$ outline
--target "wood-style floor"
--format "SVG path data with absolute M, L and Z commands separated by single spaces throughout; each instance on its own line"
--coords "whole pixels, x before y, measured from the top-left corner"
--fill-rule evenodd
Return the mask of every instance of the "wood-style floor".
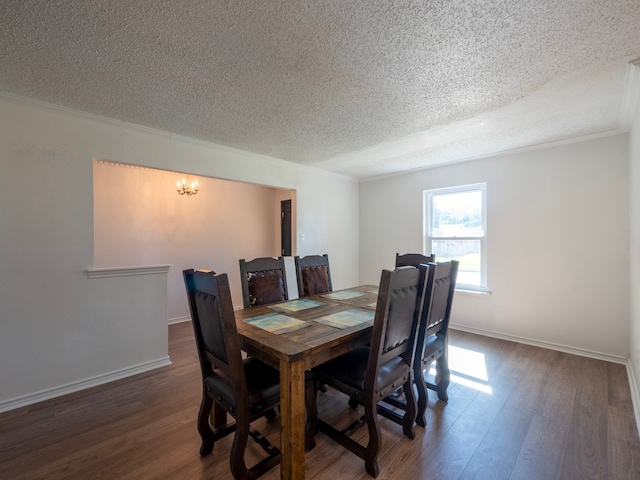
M 438 401 L 433 393 L 430 398 L 427 429 L 418 428 L 414 441 L 403 436 L 398 426 L 381 417 L 384 446 L 379 459 L 380 479 L 533 479 L 640 479 L 640 447 L 625 366 L 451 330 L 450 334 L 451 358 L 461 383 L 452 383 L 447 404 Z M 117 382 L 9 412 L 0 415 L 0 479 L 22 480 L 103 479 L 231 479 L 228 457 L 232 439 L 228 437 L 216 444 L 213 454 L 199 458 L 200 440 L 195 427 L 200 398 L 200 375 L 190 323 L 169 326 L 171 366 Z M 307 479 L 369 479 L 361 460 L 319 433 L 316 448 L 305 457 Z M 349 408 L 345 397 L 332 390 L 319 396 L 319 416 L 338 426 L 349 424 L 359 413 Z M 272 421 L 260 420 L 254 425 L 275 443 L 279 441 L 278 417 Z M 249 463 L 261 451 L 250 440 Z M 355 439 L 367 438 L 365 427 L 354 432 Z M 280 478 L 277 468 L 262 478 L 274 480 Z

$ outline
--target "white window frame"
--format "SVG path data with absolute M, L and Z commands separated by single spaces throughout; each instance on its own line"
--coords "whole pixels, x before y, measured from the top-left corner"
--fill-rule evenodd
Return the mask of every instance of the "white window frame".
M 474 291 L 487 292 L 487 216 L 486 183 L 477 183 L 473 184 L 428 190 L 423 191 L 423 208 L 424 216 L 423 235 L 424 243 L 423 247 L 425 256 L 433 253 L 432 246 L 432 240 L 480 240 L 480 250 L 481 260 L 480 269 L 481 285 L 477 285 L 463 284 L 457 281 L 456 289 Z M 444 237 L 442 236 L 434 237 L 432 229 L 433 207 L 433 197 L 444 194 L 460 193 L 470 191 L 477 191 L 481 191 L 482 203 L 482 226 L 483 236 L 467 237 Z

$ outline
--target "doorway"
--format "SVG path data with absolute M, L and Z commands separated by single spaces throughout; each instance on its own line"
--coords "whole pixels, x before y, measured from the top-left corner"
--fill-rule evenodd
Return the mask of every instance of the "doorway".
M 291 256 L 292 247 L 291 230 L 291 199 L 281 201 L 281 256 Z

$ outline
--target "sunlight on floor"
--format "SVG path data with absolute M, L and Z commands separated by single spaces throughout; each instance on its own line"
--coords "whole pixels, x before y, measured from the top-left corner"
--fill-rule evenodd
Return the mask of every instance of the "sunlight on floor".
M 480 391 L 486 393 L 491 394 L 492 390 L 488 383 L 488 376 L 486 366 L 485 358 L 483 353 L 449 345 L 448 349 L 449 355 L 449 365 L 451 372 L 451 381 Z M 435 376 L 435 363 L 428 373 Z

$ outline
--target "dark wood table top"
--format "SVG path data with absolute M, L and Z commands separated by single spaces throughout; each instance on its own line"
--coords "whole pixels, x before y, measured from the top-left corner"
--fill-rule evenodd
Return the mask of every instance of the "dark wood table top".
M 363 285 L 326 294 L 313 295 L 296 300 L 238 310 L 236 314 L 238 331 L 246 351 L 277 368 L 281 360 L 292 362 L 305 359 L 307 368 L 311 368 L 329 359 L 322 352 L 343 344 L 351 348 L 369 341 L 373 320 L 345 328 L 338 328 L 315 321 L 321 317 L 353 309 L 374 313 L 377 299 L 377 285 Z M 284 333 L 274 333 L 252 325 L 243 320 L 274 313 L 280 314 L 306 322 L 307 326 Z M 285 307 L 300 300 L 320 301 L 321 305 L 298 311 L 288 311 Z M 352 296 L 351 292 L 358 292 L 359 296 Z

